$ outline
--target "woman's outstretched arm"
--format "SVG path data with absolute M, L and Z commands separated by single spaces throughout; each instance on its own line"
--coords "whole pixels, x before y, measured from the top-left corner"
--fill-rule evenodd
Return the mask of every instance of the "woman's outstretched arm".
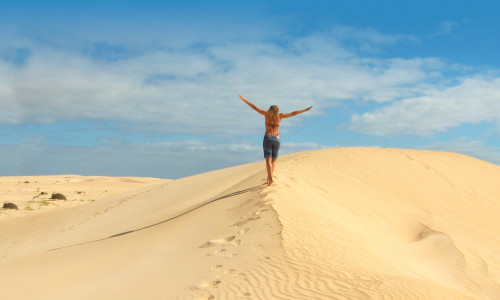
M 286 113 L 280 114 L 280 118 L 287 118 L 292 117 L 305 112 L 309 111 L 314 106 L 309 106 L 311 107 L 301 110 L 295 111 L 290 113 Z
M 258 107 L 251 102 L 246 99 L 241 95 L 238 95 L 240 99 L 250 106 L 253 109 L 259 113 L 263 115 L 266 115 L 267 112 L 264 110 Z

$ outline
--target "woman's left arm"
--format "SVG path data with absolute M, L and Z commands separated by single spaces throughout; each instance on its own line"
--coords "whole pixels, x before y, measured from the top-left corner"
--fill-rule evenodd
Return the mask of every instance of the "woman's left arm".
M 287 118 L 292 117 L 305 112 L 309 111 L 314 106 L 311 106 L 306 109 L 301 110 L 292 112 L 290 113 L 286 113 L 280 114 L 280 117 L 283 118 Z

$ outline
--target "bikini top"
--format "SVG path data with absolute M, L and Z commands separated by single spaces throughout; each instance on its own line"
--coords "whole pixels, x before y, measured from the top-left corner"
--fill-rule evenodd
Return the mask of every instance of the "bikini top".
M 273 127 L 273 128 L 281 126 L 278 124 L 265 123 L 265 125 Z

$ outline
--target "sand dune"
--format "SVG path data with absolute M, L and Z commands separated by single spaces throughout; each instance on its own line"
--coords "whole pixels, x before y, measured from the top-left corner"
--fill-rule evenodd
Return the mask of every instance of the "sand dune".
M 276 184 L 270 187 L 263 185 L 266 177 L 264 162 L 244 165 L 154 185 L 73 207 L 0 220 L 0 291 L 10 299 L 500 299 L 500 218 L 500 166 L 455 153 L 373 148 L 341 148 L 292 154 L 280 158 L 276 169 Z
M 169 181 L 165 179 L 149 178 L 124 177 L 85 176 L 73 175 L 50 175 L 46 176 L 9 176 L 0 177 L 0 195 L 1 205 L 4 202 L 11 202 L 18 206 L 18 210 L 0 210 L 0 222 L 8 218 L 19 217 L 23 217 L 33 213 L 33 211 L 44 212 L 76 206 L 95 201 L 105 198 L 159 183 L 165 183 Z M 67 201 L 55 201 L 51 199 L 52 193 L 62 193 L 67 199 Z

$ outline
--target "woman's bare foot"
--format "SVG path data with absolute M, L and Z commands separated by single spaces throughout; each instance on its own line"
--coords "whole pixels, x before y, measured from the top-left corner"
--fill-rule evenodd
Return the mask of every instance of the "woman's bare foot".
M 272 185 L 274 181 L 273 181 L 272 177 L 268 177 L 267 180 L 267 185 L 270 186 Z

